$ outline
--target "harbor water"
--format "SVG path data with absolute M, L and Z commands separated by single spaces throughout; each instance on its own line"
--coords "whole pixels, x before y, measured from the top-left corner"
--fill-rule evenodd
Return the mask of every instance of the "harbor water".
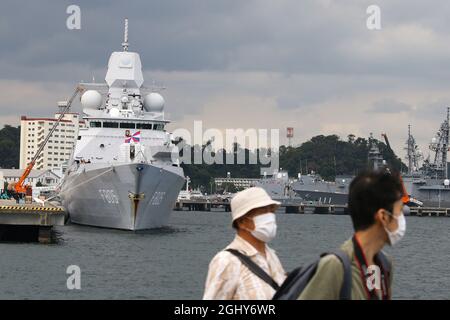
M 234 236 L 234 231 L 231 227 L 229 213 L 221 212 L 175 212 L 171 215 L 171 226 L 163 229 L 141 232 L 132 232 L 71 225 L 55 228 L 60 239 L 56 244 L 47 245 L 20 243 L 0 243 L 0 299 L 201 299 L 209 261 L 217 251 L 226 246 Z M 450 219 L 430 217 L 407 217 L 407 233 L 399 244 L 386 250 L 394 259 L 394 299 L 450 299 L 450 275 L 447 268 L 450 257 L 450 245 L 448 238 Z M 271 245 L 277 252 L 286 270 L 310 263 L 321 253 L 337 247 L 352 235 L 350 216 L 314 215 L 295 215 L 279 214 L 277 218 L 278 224 L 278 235 Z M 81 270 L 81 290 L 68 290 L 66 283 L 70 275 L 65 272 L 69 265 L 78 265 Z

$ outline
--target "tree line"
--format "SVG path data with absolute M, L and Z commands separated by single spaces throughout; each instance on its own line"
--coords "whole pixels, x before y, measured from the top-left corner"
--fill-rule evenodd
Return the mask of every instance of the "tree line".
M 343 175 L 353 176 L 364 170 L 368 169 L 371 165 L 368 158 L 370 146 L 369 139 L 357 137 L 350 133 L 345 141 L 336 135 L 318 135 L 296 147 L 286 146 L 281 146 L 278 151 L 280 169 L 288 172 L 289 176 L 296 177 L 298 173 L 305 174 L 314 172 L 320 175 L 323 179 L 333 181 L 336 176 Z M 191 177 L 191 187 L 199 187 L 204 191 L 209 192 L 216 177 L 226 177 L 229 171 L 231 177 L 242 178 L 260 178 L 260 164 L 251 164 L 248 160 L 251 156 L 258 157 L 267 150 L 259 150 L 253 151 L 241 148 L 238 144 L 234 144 L 233 151 L 219 150 L 225 159 L 231 152 L 235 158 L 239 152 L 244 152 L 246 161 L 244 164 L 227 164 L 223 160 L 223 164 L 182 164 L 186 176 Z M 407 167 L 384 142 L 375 139 L 371 141 L 377 145 L 383 158 L 391 169 L 402 172 L 406 171 Z M 205 146 L 195 146 L 189 147 L 192 154 L 204 150 Z
M 205 164 L 182 164 L 186 176 L 190 176 L 192 188 L 200 188 L 205 192 L 209 192 L 214 186 L 214 178 L 226 177 L 229 172 L 231 177 L 246 178 L 259 178 L 261 173 L 259 161 L 255 164 L 250 161 L 252 157 L 259 160 L 262 155 L 272 152 L 278 152 L 280 168 L 288 172 L 290 176 L 295 176 L 299 173 L 305 174 L 313 171 L 326 180 L 333 180 L 338 175 L 354 175 L 369 167 L 368 156 L 370 145 L 369 140 L 349 134 L 345 140 L 336 135 L 319 135 L 314 137 L 298 146 L 281 146 L 278 151 L 264 150 L 248 150 L 235 143 L 232 149 L 228 151 L 223 149 L 211 153 L 214 157 L 218 151 L 223 163 Z M 0 168 L 18 168 L 20 155 L 20 127 L 14 127 L 6 125 L 0 131 Z M 406 171 L 407 167 L 384 142 L 374 139 L 372 143 L 376 143 L 383 157 L 391 168 L 402 172 Z M 208 145 L 185 146 L 184 150 L 190 151 L 193 160 L 195 152 L 203 152 Z M 236 161 L 239 154 L 244 157 L 244 164 L 227 164 L 227 158 L 233 157 Z

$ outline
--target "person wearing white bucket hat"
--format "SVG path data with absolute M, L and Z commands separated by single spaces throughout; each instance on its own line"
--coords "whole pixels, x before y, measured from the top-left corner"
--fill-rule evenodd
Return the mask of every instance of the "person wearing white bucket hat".
M 279 286 L 286 279 L 286 274 L 274 250 L 267 245 L 276 235 L 277 226 L 274 212 L 280 206 L 280 202 L 274 201 L 263 188 L 252 187 L 238 193 L 231 199 L 231 209 L 232 225 L 237 234 L 233 242 L 217 254 L 210 262 L 203 299 L 234 300 L 258 300 L 271 299 Z

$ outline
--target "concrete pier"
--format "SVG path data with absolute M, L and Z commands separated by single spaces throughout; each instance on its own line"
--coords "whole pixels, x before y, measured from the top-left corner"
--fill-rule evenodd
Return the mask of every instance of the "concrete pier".
M 223 209 L 223 211 L 228 212 L 231 210 L 230 207 L 230 203 L 228 202 L 213 202 L 206 200 L 199 199 L 199 200 L 178 200 L 174 209 L 178 211 L 182 211 L 186 209 L 189 211 L 211 211 L 212 208 L 219 209 Z
M 56 207 L 48 205 L 42 206 L 35 204 L 6 204 L 2 201 L 0 204 L 0 240 L 5 241 L 21 241 L 22 238 L 26 241 L 38 241 L 41 243 L 49 243 L 51 239 L 51 231 L 53 226 L 60 226 L 64 225 L 65 217 L 65 213 L 63 207 Z
M 315 214 L 348 215 L 348 207 L 345 205 L 336 205 L 317 202 L 309 203 L 304 203 L 296 199 L 273 199 L 281 202 L 281 209 L 287 214 Z M 202 211 L 213 211 L 210 209 L 214 208 L 214 211 L 224 211 L 228 212 L 231 210 L 229 202 L 214 202 L 204 199 L 197 199 L 195 200 L 181 200 L 176 203 L 175 210 Z M 450 217 L 450 208 L 422 207 L 410 207 L 410 216 L 427 217 Z
M 307 213 L 320 214 L 348 214 L 347 206 L 318 203 L 303 203 L 299 201 L 290 199 L 273 199 L 281 202 L 280 208 L 288 214 L 303 214 Z M 174 209 L 178 211 L 212 211 L 213 207 L 217 211 L 223 211 L 227 212 L 231 211 L 230 202 L 222 201 L 224 202 L 215 202 L 204 199 L 197 199 L 193 200 L 178 200 Z
M 411 207 L 410 210 L 410 216 L 429 217 L 450 217 L 450 208 L 443 208 L 423 207 Z

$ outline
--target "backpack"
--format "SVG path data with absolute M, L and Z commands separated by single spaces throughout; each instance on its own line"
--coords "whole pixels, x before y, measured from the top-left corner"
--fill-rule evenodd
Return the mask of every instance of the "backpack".
M 319 259 L 305 268 L 300 267 L 293 270 L 288 276 L 272 298 L 274 300 L 296 300 L 306 287 L 316 272 L 320 259 Z M 338 250 L 331 253 L 325 253 L 320 256 L 321 258 L 327 255 L 332 254 L 339 258 L 344 268 L 344 274 L 343 283 L 340 292 L 339 299 L 344 300 L 350 300 L 351 298 L 352 277 L 351 272 L 351 261 L 347 254 L 341 250 Z
M 300 267 L 293 270 L 284 281 L 280 287 L 262 268 L 252 261 L 249 257 L 234 249 L 227 249 L 224 251 L 227 251 L 234 255 L 251 271 L 257 276 L 271 286 L 276 292 L 272 299 L 273 300 L 296 300 L 314 275 L 318 266 L 319 260 L 305 268 Z M 330 254 L 337 256 L 344 266 L 344 275 L 343 284 L 341 288 L 340 295 L 341 300 L 351 300 L 351 263 L 347 254 L 340 250 L 338 250 Z M 330 253 L 323 253 L 321 258 L 329 254 Z

